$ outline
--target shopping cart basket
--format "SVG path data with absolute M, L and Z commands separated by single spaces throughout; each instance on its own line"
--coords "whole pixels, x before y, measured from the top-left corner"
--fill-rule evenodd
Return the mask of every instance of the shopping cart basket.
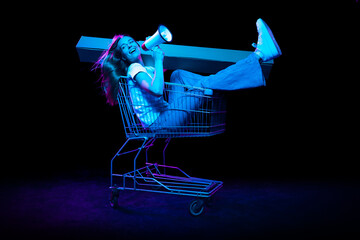
M 200 107 L 194 110 L 182 109 L 171 109 L 171 111 L 186 112 L 189 117 L 186 122 L 180 125 L 161 127 L 144 127 L 134 111 L 134 106 L 130 94 L 127 78 L 121 78 L 119 87 L 118 102 L 127 140 L 126 141 L 111 160 L 110 205 L 114 208 L 119 208 L 119 194 L 121 190 L 129 190 L 171 194 L 196 197 L 189 205 L 190 213 L 194 216 L 200 215 L 203 211 L 206 204 L 215 193 L 223 186 L 223 182 L 213 180 L 191 177 L 178 167 L 165 165 L 165 151 L 170 142 L 171 138 L 198 137 L 207 137 L 219 134 L 225 131 L 226 102 L 220 93 L 208 89 L 165 82 L 164 99 L 168 100 L 170 95 L 175 93 L 186 95 L 190 101 L 194 99 L 200 100 Z M 162 164 L 153 161 L 149 158 L 148 153 L 149 149 L 155 145 L 155 140 L 160 138 L 165 139 L 165 146 L 163 149 L 163 155 Z M 119 173 L 115 163 L 122 157 L 134 155 L 132 171 L 124 173 Z M 138 148 L 128 150 L 125 146 L 131 141 L 137 141 Z M 141 152 L 145 153 L 144 161 L 145 165 L 138 167 L 137 162 Z

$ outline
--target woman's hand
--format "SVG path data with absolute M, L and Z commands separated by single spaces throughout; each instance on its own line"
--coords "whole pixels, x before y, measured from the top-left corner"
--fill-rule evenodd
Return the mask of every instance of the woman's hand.
M 163 62 L 164 58 L 164 53 L 160 47 L 158 46 L 157 46 L 153 48 L 152 51 L 152 56 L 155 62 L 159 61 Z
M 154 61 L 163 61 L 164 57 L 164 53 L 160 47 L 159 46 L 155 46 L 152 50 L 151 48 L 152 54 L 152 58 L 153 56 Z M 149 39 L 150 37 L 151 36 L 147 36 L 145 41 Z

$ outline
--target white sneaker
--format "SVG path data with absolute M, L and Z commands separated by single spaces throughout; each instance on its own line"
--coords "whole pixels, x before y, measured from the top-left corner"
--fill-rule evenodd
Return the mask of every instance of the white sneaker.
M 257 44 L 252 45 L 256 47 L 255 54 L 256 54 L 264 61 L 268 61 L 278 57 L 282 54 L 281 50 L 276 41 L 271 30 L 267 24 L 260 18 L 256 22 L 258 34 L 258 40 Z

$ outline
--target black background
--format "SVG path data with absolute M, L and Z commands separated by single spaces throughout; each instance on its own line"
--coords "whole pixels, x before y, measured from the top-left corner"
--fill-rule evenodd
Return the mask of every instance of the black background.
M 87 2 L 70 5 L 52 4 L 43 11 L 25 13 L 21 26 L 13 27 L 9 38 L 18 54 L 9 54 L 9 69 L 14 77 L 5 82 L 11 85 L 5 90 L 6 102 L 12 103 L 6 118 L 10 121 L 11 134 L 5 136 L 12 147 L 5 149 L 12 153 L 3 159 L 9 170 L 3 175 L 17 178 L 21 176 L 38 178 L 89 171 L 104 175 L 108 173 L 110 160 L 125 140 L 120 114 L 117 108 L 106 105 L 97 80 L 100 72 L 90 72 L 92 64 L 80 62 L 76 50 L 76 45 L 81 36 L 112 38 L 116 34 L 127 33 L 139 41 L 153 34 L 160 23 L 166 25 L 173 34 L 173 44 L 253 51 L 251 44 L 257 41 L 256 20 L 261 17 L 271 28 L 284 54 L 276 60 L 266 87 L 237 91 L 228 94 L 227 130 L 225 134 L 208 138 L 186 139 L 173 139 L 168 151 L 169 163 L 181 166 L 195 175 L 243 178 L 357 178 L 357 131 L 355 124 L 358 74 L 354 75 L 358 66 L 358 44 L 356 40 L 359 7 L 356 1 L 317 4 L 301 1 L 272 1 L 226 2 L 200 4 L 196 2 L 103 2 L 92 2 Z

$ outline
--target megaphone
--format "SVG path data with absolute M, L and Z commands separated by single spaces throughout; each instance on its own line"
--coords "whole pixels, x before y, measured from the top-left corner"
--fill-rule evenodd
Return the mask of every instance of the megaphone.
M 150 50 L 156 46 L 157 46 L 163 43 L 167 43 L 172 41 L 172 35 L 170 31 L 163 25 L 159 25 L 158 30 L 149 38 L 142 44 L 142 49 L 146 51 Z

